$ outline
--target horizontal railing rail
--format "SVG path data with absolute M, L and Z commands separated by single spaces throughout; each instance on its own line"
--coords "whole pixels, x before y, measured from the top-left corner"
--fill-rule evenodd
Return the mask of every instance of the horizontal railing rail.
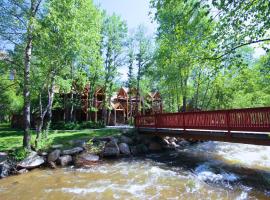
M 270 132 L 270 107 L 263 107 L 261 108 L 257 108 L 235 109 L 227 110 L 205 111 L 186 112 L 180 113 L 161 113 L 153 115 L 140 115 L 136 116 L 135 123 L 136 128 L 168 128 L 191 129 L 215 130 L 238 131 L 268 132 Z

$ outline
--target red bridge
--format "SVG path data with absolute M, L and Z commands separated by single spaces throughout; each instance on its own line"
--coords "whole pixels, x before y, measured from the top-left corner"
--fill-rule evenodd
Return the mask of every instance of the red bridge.
M 166 113 L 151 115 L 137 116 L 135 120 L 135 126 L 140 134 L 148 134 L 160 136 L 169 136 L 180 137 L 185 139 L 202 140 L 207 140 L 229 142 L 251 144 L 270 146 L 270 107 L 266 107 L 262 108 L 234 109 L 228 110 L 206 111 L 178 113 Z

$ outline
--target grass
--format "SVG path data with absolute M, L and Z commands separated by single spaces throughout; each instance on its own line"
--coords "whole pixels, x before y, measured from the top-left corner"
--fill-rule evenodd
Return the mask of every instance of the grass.
M 94 137 L 99 137 L 115 135 L 121 134 L 120 133 L 119 129 L 109 129 L 105 128 L 103 129 L 94 129 L 72 130 L 51 130 L 49 133 L 48 140 L 51 141 L 51 145 L 59 144 L 68 145 L 70 140 L 75 140 L 90 139 Z M 23 131 L 21 130 L 13 129 L 9 127 L 9 124 L 0 124 L 0 152 L 3 152 L 16 149 L 17 148 L 22 146 L 23 135 Z M 34 142 L 35 136 L 35 132 L 31 130 L 32 138 L 32 142 Z

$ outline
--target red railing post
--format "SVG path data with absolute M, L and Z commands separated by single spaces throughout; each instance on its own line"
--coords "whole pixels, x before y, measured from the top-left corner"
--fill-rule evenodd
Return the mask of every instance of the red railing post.
M 184 132 L 186 132 L 186 128 L 185 119 L 185 112 L 183 112 L 183 126 Z
M 230 112 L 228 111 L 226 111 L 226 116 L 227 126 L 228 136 L 231 136 L 231 132 L 230 123 Z

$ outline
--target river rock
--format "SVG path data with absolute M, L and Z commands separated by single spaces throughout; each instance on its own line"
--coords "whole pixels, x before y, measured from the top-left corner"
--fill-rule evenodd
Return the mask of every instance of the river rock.
M 57 167 L 56 163 L 54 162 L 48 162 L 47 165 L 48 163 L 48 167 L 52 169 L 56 169 Z
M 130 149 L 128 145 L 129 144 L 124 143 L 120 143 L 119 146 L 120 153 L 128 156 L 131 154 Z
M 148 149 L 146 145 L 144 144 L 139 144 L 135 146 L 131 146 L 130 149 L 132 155 L 137 155 L 144 154 L 148 152 Z
M 36 152 L 31 152 L 29 156 L 25 159 L 17 164 L 17 167 L 21 168 L 32 169 L 38 167 L 43 164 L 45 163 L 43 162 L 45 162 L 43 157 L 39 156 Z
M 177 148 L 181 145 L 176 144 L 175 142 L 171 142 L 171 145 L 175 148 Z
M 16 172 L 19 174 L 24 174 L 30 172 L 26 169 L 22 169 Z
M 38 154 L 40 156 L 47 157 L 48 155 L 48 153 L 44 151 L 39 151 Z
M 122 143 L 131 144 L 133 143 L 133 140 L 130 138 L 126 136 L 122 135 L 120 138 L 120 142 Z
M 149 150 L 152 151 L 161 151 L 162 149 L 162 147 L 160 143 L 152 141 L 149 145 Z
M 63 144 L 55 144 L 50 147 L 53 149 L 59 149 L 63 148 Z
M 3 161 L 5 162 L 0 163 L 0 178 L 2 178 L 6 177 L 10 174 L 11 168 L 11 167 L 7 161 Z
M 72 149 L 64 150 L 62 151 L 62 155 L 73 155 L 78 154 L 84 151 L 84 148 L 80 147 L 76 147 Z
M 170 143 L 167 138 L 163 138 L 163 141 L 165 145 L 170 145 Z
M 72 160 L 72 156 L 68 155 L 64 155 L 64 156 L 59 157 L 58 162 L 62 167 L 66 166 L 72 163 L 73 159 Z
M 4 152 L 0 152 L 0 163 L 7 160 L 8 154 Z
M 91 140 L 95 143 L 100 142 L 110 142 L 111 141 L 111 137 L 95 137 Z
M 49 153 L 48 157 L 47 162 L 54 162 L 60 157 L 61 151 L 58 149 L 55 150 L 50 153 Z
M 113 140 L 109 142 L 105 145 L 105 147 L 103 151 L 103 156 L 106 157 L 114 157 L 119 156 L 120 152 L 119 148 L 116 141 Z
M 81 167 L 86 166 L 90 166 L 98 162 L 99 160 L 99 156 L 94 154 L 86 153 L 79 155 L 76 159 L 75 161 L 75 165 Z

